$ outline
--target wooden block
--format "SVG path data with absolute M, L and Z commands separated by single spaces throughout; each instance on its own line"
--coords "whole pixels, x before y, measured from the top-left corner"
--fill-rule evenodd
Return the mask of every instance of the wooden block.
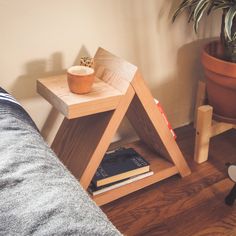
M 201 163 L 207 160 L 208 159 L 209 145 L 211 134 L 211 127 L 213 110 L 211 106 L 207 105 L 198 108 L 197 117 L 197 122 L 195 144 L 194 159 L 197 163 Z
M 125 60 L 114 55 L 102 48 L 98 48 L 94 58 L 94 65 L 96 76 L 108 84 L 117 89 L 124 94 L 127 90 L 129 86 L 130 83 L 134 77 L 137 70 L 136 66 L 126 61 Z
M 226 131 L 235 127 L 235 126 L 236 125 L 222 122 L 217 122 L 213 120 L 212 123 L 211 132 L 210 136 L 211 134 L 211 137 L 213 137 Z
M 69 119 L 77 118 L 83 116 L 94 114 L 111 110 L 114 110 L 117 106 L 120 100 L 122 93 L 118 90 L 103 81 L 99 79 L 96 79 L 91 92 L 87 94 L 81 95 L 70 92 L 68 87 L 66 75 L 59 75 L 46 78 L 38 79 L 37 82 L 37 92 L 41 95 L 59 111 L 66 117 Z

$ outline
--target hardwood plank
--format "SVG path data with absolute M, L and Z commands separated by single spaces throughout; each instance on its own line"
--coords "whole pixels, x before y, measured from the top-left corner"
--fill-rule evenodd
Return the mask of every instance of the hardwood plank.
M 189 209 L 199 205 L 203 201 L 205 201 L 206 195 L 209 199 L 211 197 L 211 193 L 207 192 L 203 194 L 204 189 L 206 189 L 210 186 L 216 181 L 221 181 L 225 176 L 221 173 L 215 173 L 215 175 L 210 175 L 200 180 L 203 181 L 199 183 L 199 175 L 195 175 L 195 179 L 188 183 L 183 179 L 172 178 L 167 180 L 162 183 L 155 185 L 157 187 L 150 190 L 148 195 L 146 194 L 145 199 L 141 198 L 133 203 L 130 202 L 121 209 L 123 210 L 118 210 L 116 205 L 116 210 L 115 214 L 117 214 L 116 219 L 118 222 L 118 224 L 122 223 L 122 227 L 126 227 L 131 230 L 125 231 L 129 236 L 132 232 L 131 231 L 135 229 L 135 231 L 142 232 L 146 228 L 151 231 L 156 227 L 166 223 L 169 227 L 169 223 L 170 224 L 168 219 L 189 210 Z M 128 217 L 124 217 L 124 212 L 128 213 L 127 215 L 135 216 L 136 220 L 131 223 L 127 225 L 125 222 Z M 168 186 L 168 182 L 171 182 L 172 186 Z M 159 232 L 160 234 L 159 229 L 155 229 Z M 133 205 L 131 208 L 129 204 Z M 174 184 L 175 188 L 172 188 Z M 165 230 L 169 230 L 168 228 Z
M 103 210 L 115 225 L 123 234 L 128 235 L 193 235 L 197 236 L 204 235 L 235 235 L 236 208 L 224 205 L 224 199 L 234 184 L 227 178 L 225 163 L 235 161 L 236 145 L 235 147 L 236 130 L 230 130 L 211 139 L 209 151 L 209 160 L 199 165 L 193 161 L 195 130 L 190 126 L 186 126 L 176 130 L 178 144 L 186 159 L 193 173 L 185 178 L 179 178 L 179 176 L 174 176 L 117 200 L 102 207 Z
M 149 228 L 136 235 L 159 235 L 182 236 L 183 234 L 187 236 L 191 236 L 199 231 L 199 226 L 203 228 L 216 222 L 220 220 L 234 210 L 224 205 L 224 198 L 225 194 L 228 190 L 231 185 L 231 180 L 225 179 L 203 189 L 197 194 L 190 198 L 181 200 L 177 208 L 180 210 L 176 212 L 175 215 L 169 216 L 168 213 L 173 212 L 173 208 L 168 210 L 163 214 L 163 218 L 157 222 L 157 220 L 152 221 L 148 223 Z M 166 224 L 166 232 L 163 231 L 163 223 Z M 211 200 L 214 199 L 214 201 Z

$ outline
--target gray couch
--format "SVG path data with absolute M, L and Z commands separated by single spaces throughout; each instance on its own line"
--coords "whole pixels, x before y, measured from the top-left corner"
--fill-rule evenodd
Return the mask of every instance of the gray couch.
M 121 235 L 104 214 L 95 204 L 81 187 L 79 183 L 67 170 L 43 140 L 34 123 L 22 107 L 9 95 L 2 89 L 0 89 L 0 235 L 106 235 Z

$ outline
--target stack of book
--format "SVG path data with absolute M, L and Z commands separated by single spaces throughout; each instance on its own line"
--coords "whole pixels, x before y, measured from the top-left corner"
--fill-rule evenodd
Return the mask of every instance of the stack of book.
M 150 164 L 138 153 L 132 148 L 122 148 L 111 152 L 106 153 L 104 157 L 93 178 L 88 190 L 92 195 L 96 195 L 119 187 L 130 183 L 149 176 L 154 173 L 150 170 Z

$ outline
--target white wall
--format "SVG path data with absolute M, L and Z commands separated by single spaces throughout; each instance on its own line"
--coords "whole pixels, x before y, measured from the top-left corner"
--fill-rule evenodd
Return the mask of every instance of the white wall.
M 205 38 L 218 36 L 219 30 L 219 16 L 215 22 L 207 21 L 206 29 L 201 28 L 198 37 L 192 31 L 192 27 L 186 23 L 186 15 L 181 16 L 173 26 L 170 21 L 174 8 L 179 1 L 167 0 L 47 0 L 0 0 L 0 30 L 1 34 L 0 47 L 0 85 L 18 98 L 42 131 L 46 139 L 50 142 L 61 119 L 60 115 L 57 124 L 53 126 L 54 120 L 58 115 L 45 100 L 36 94 L 35 87 L 35 82 L 37 78 L 60 73 L 73 64 L 77 64 L 81 56 L 94 55 L 96 48 L 100 46 L 123 58 L 137 65 L 140 69 L 146 81 L 156 98 L 160 100 L 173 126 L 177 127 L 190 122 L 193 116 L 194 97 L 196 92 L 196 82 L 202 75 L 199 59 L 199 52 Z

